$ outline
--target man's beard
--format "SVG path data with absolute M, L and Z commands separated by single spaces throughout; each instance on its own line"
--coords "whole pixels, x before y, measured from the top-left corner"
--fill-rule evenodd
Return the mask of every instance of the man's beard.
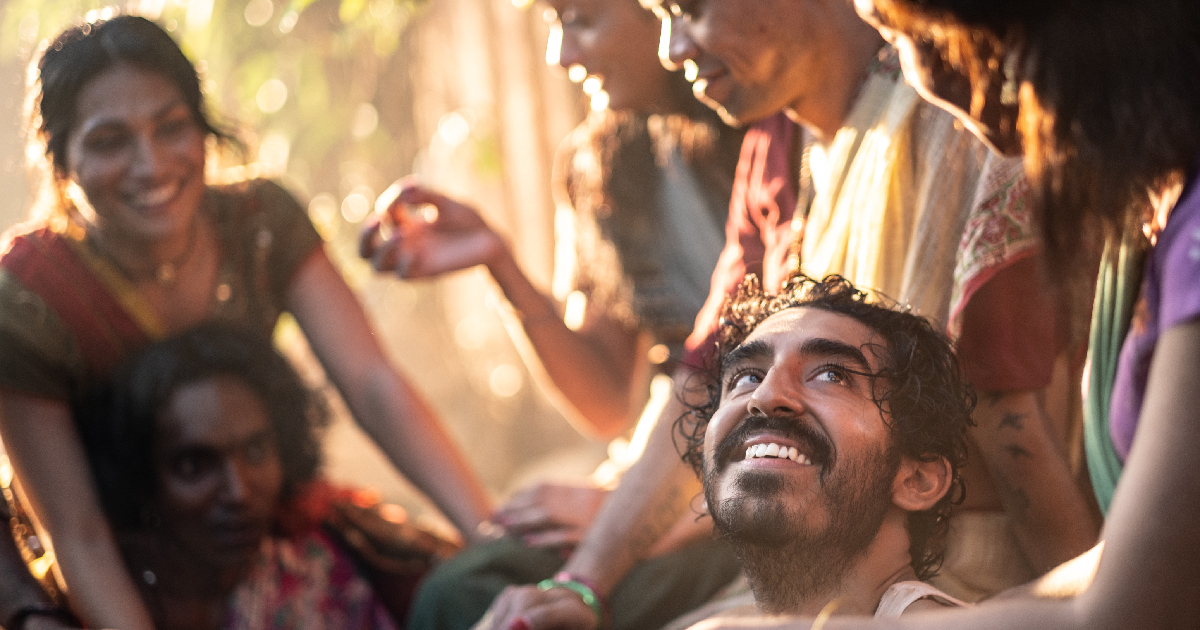
M 838 583 L 856 558 L 865 551 L 875 537 L 891 504 L 892 486 L 900 461 L 898 449 L 890 447 L 851 461 L 831 460 L 832 446 L 821 436 L 817 437 L 804 420 L 796 418 L 750 418 L 724 439 L 717 449 L 716 466 L 710 463 L 705 475 L 705 494 L 715 524 L 742 560 L 757 603 L 764 612 L 775 614 L 795 611 L 808 596 L 822 593 Z M 721 471 L 731 461 L 721 455 L 742 444 L 751 431 L 767 428 L 809 442 L 814 452 L 813 462 L 821 467 L 818 492 L 808 492 L 814 498 L 824 496 L 829 518 L 827 527 L 819 531 L 807 525 L 800 510 L 787 510 L 782 499 L 786 494 L 799 495 L 807 492 L 768 470 L 742 473 L 735 480 L 736 496 L 720 500 L 714 496 Z

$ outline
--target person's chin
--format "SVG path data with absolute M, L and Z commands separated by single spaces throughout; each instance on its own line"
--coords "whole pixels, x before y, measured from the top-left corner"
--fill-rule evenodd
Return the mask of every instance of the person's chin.
M 727 539 L 737 545 L 748 545 L 757 547 L 774 546 L 782 546 L 791 541 L 794 535 L 789 512 L 782 501 L 764 497 L 749 497 L 742 495 L 720 503 L 713 513 L 714 521 Z
M 209 533 L 209 541 L 214 560 L 223 565 L 234 565 L 247 562 L 255 557 L 268 533 L 266 528 L 255 526 L 230 526 L 213 528 Z

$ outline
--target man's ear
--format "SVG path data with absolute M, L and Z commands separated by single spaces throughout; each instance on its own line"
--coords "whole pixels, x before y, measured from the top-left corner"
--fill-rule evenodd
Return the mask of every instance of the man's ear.
M 952 475 L 950 464 L 943 456 L 927 462 L 905 456 L 901 462 L 893 486 L 893 504 L 908 512 L 924 511 L 935 505 L 950 489 Z

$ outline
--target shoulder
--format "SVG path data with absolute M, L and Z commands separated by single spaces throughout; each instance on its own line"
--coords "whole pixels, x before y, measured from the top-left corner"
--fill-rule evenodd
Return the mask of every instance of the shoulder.
M 1176 323 L 1196 317 L 1200 312 L 1200 174 L 1194 174 L 1193 179 L 1183 191 L 1155 245 L 1154 256 L 1159 276 L 1157 280 L 1162 301 L 1161 324 L 1164 330 Z
M 58 315 L 37 292 L 26 286 L 6 268 L 0 267 L 0 354 L 4 359 L 0 364 L 0 385 L 20 391 L 64 399 L 69 394 L 68 377 L 79 377 L 85 369 L 73 337 Z
M 262 178 L 256 178 L 220 185 L 209 186 L 209 194 L 220 202 L 245 204 L 249 202 L 253 204 L 261 204 L 266 209 L 280 206 L 294 208 L 300 208 L 300 204 L 294 195 L 276 181 Z
M 930 584 L 914 580 L 907 580 L 893 583 L 882 596 L 875 614 L 875 618 L 896 618 L 907 612 L 912 612 L 942 608 L 967 606 L 967 604 L 946 594 Z

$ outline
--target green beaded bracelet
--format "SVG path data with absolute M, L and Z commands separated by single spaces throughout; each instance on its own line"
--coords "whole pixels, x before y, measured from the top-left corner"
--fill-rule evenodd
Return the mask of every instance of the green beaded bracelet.
M 605 626 L 606 616 L 603 602 L 600 597 L 591 586 L 573 577 L 560 573 L 554 577 L 541 581 L 536 585 L 539 590 L 544 591 L 554 588 L 563 588 L 574 591 L 592 611 L 595 617 L 598 630 L 603 630 Z

